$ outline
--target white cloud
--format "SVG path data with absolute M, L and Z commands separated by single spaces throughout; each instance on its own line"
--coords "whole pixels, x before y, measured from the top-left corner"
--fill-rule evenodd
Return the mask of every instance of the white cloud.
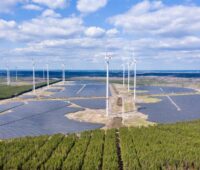
M 32 10 L 39 11 L 43 9 L 39 6 L 34 4 L 28 4 L 21 7 L 24 9 L 28 10 Z
M 17 27 L 17 25 L 15 21 L 8 21 L 1 19 L 0 20 L 0 39 L 7 39 L 13 41 L 18 36 L 17 33 L 16 31 L 15 33 L 15 31 Z
M 106 42 L 108 49 L 112 51 L 114 55 L 112 64 L 119 62 L 123 57 L 126 61 L 130 56 L 130 51 L 122 49 L 125 47 L 134 46 L 135 50 L 135 54 L 137 58 L 139 63 L 143 62 L 144 69 L 147 69 L 146 63 L 148 67 L 149 60 L 154 61 L 154 67 L 150 68 L 160 68 L 156 65 L 162 66 L 166 61 L 170 63 L 173 62 L 173 63 L 179 59 L 183 60 L 188 58 L 195 59 L 199 57 L 200 38 L 192 37 L 188 37 L 180 39 L 170 38 L 163 38 L 159 39 L 147 38 L 135 40 L 128 40 L 125 38 L 110 37 L 109 39 L 99 38 L 79 37 L 81 38 L 76 38 L 68 38 L 66 39 L 62 38 L 48 39 L 41 41 L 37 41 L 29 43 L 24 47 L 19 47 L 12 51 L 12 54 L 20 56 L 39 56 L 43 57 L 45 56 L 49 56 L 48 59 L 52 61 L 55 58 L 52 56 L 63 56 L 64 61 L 69 62 L 75 59 L 75 58 L 80 61 L 81 58 L 83 64 L 87 60 L 85 64 L 94 60 L 95 54 L 100 55 L 105 49 L 105 42 Z M 103 61 L 100 57 L 96 57 L 99 62 Z M 144 48 L 146 50 L 140 50 Z M 77 68 L 83 68 L 82 66 Z
M 56 9 L 57 8 L 64 8 L 68 5 L 69 1 L 70 0 L 32 0 L 32 2 L 43 5 L 48 6 L 50 8 Z
M 13 21 L 8 21 L 1 19 L 0 20 L 0 29 L 13 28 L 16 26 L 16 22 L 12 20 Z
M 45 10 L 42 14 L 42 17 L 56 17 L 54 18 L 58 17 L 61 17 L 61 15 L 50 9 Z
M 60 39 L 50 39 L 44 40 L 40 42 L 34 42 L 28 43 L 28 46 L 24 48 L 16 48 L 15 51 L 20 52 L 29 52 L 38 51 L 40 52 L 51 49 L 59 49 L 78 48 L 88 49 L 89 48 L 101 47 L 103 45 L 103 41 L 99 39 L 90 38 L 82 37 L 83 38 L 78 38 Z
M 25 21 L 21 23 L 17 23 L 14 21 L 8 21 L 0 19 L 0 38 L 2 39 L 21 42 L 19 41 L 27 41 L 27 42 L 36 40 L 40 41 L 47 38 L 51 38 L 68 37 L 72 37 L 79 36 L 83 32 L 85 28 L 84 28 L 82 19 L 78 17 L 67 17 L 63 18 L 57 13 L 51 10 L 47 10 L 43 12 L 41 16 Z
M 64 56 L 64 60 L 69 59 L 68 57 L 72 57 L 66 62 L 69 62 L 82 59 L 83 62 L 87 60 L 84 64 L 81 61 L 80 67 L 85 64 L 87 66 L 88 62 L 95 61 L 105 62 L 98 57 L 95 58 L 95 54 L 100 55 L 105 49 L 105 43 L 109 50 L 113 51 L 115 58 L 112 63 L 113 65 L 117 61 L 121 60 L 122 57 L 126 58 L 130 58 L 130 53 L 127 49 L 134 47 L 137 59 L 147 63 L 149 61 L 155 61 L 154 66 L 158 66 L 162 67 L 165 60 L 176 63 L 177 59 L 187 58 L 191 57 L 196 58 L 200 57 L 200 7 L 198 6 L 177 5 L 169 6 L 165 5 L 160 1 L 148 1 L 146 0 L 133 6 L 131 9 L 126 12 L 110 18 L 109 21 L 113 26 L 113 28 L 107 30 L 102 27 L 89 26 L 89 27 L 84 26 L 83 18 L 72 15 L 69 17 L 64 17 L 53 8 L 62 8 L 64 5 L 53 5 L 46 10 L 42 11 L 40 16 L 27 20 L 18 22 L 13 20 L 6 20 L 0 19 L 0 38 L 3 43 L 0 47 L 0 58 L 3 56 L 13 56 L 14 59 L 17 56 L 39 56 L 48 58 L 51 60 L 55 59 L 54 56 Z M 27 8 L 34 9 L 32 5 L 36 5 L 40 8 L 46 9 L 42 5 L 49 6 L 44 4 L 44 0 L 37 3 L 30 0 L 28 4 L 25 0 L 15 0 L 16 3 L 23 3 L 23 7 L 27 6 Z M 81 11 L 86 13 L 98 10 L 91 7 L 90 4 L 87 9 Z M 145 64 L 141 64 L 145 69 L 148 68 Z M 8 50 L 13 48 L 14 46 L 15 50 Z M 156 63 L 157 59 L 160 62 Z M 41 57 L 41 63 L 43 60 Z
M 106 35 L 111 36 L 115 36 L 120 32 L 115 28 L 111 29 L 110 29 L 106 31 Z
M 105 30 L 99 27 L 90 27 L 85 30 L 85 35 L 89 37 L 101 37 L 105 34 Z
M 134 33 L 137 35 L 144 35 L 149 34 L 153 35 L 176 36 L 180 36 L 199 34 L 200 26 L 200 6 L 191 6 L 181 5 L 167 6 L 163 5 L 160 1 L 144 1 L 135 5 L 127 12 L 110 18 L 108 21 L 117 27 L 123 28 L 123 30 L 130 33 Z
M 106 6 L 107 2 L 107 0 L 78 0 L 77 4 L 77 8 L 80 12 L 87 13 L 94 12 L 105 6 Z
M 157 9 L 163 8 L 164 6 L 162 2 L 160 1 L 154 1 L 150 2 L 149 0 L 145 0 L 133 6 L 130 10 L 131 13 L 135 15 L 140 15 L 145 13 L 149 11 L 153 11 Z
M 23 34 L 27 34 L 34 37 L 31 38 L 37 38 L 35 37 L 36 35 L 38 39 L 43 38 L 48 37 L 48 38 L 52 37 L 71 36 L 77 34 L 83 30 L 82 21 L 82 19 L 76 17 L 60 18 L 56 18 L 48 15 L 48 17 L 35 18 L 30 21 L 26 21 L 22 23 L 19 27 L 21 33 L 22 32 Z
M 23 3 L 27 1 L 28 0 L 1 0 L 0 3 L 0 12 L 10 12 L 10 9 L 14 7 L 17 3 Z
M 68 6 L 70 0 L 1 0 L 0 3 L 0 12 L 11 12 L 14 7 L 18 4 L 22 4 L 22 8 L 29 10 L 40 10 L 42 9 L 41 6 L 37 6 L 40 5 L 43 5 L 53 9 L 60 8 L 64 8 Z M 39 5 L 35 5 L 37 4 Z

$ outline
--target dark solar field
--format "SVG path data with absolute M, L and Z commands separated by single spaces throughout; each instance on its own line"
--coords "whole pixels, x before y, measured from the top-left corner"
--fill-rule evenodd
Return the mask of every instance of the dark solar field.
M 0 115 L 0 138 L 10 138 L 24 136 L 31 136 L 43 134 L 65 133 L 76 132 L 86 130 L 95 129 L 103 126 L 99 124 L 95 124 L 79 122 L 67 119 L 65 116 L 65 114 L 82 110 L 79 108 L 75 108 L 69 107 L 69 102 L 57 101 L 39 101 L 35 102 L 31 102 L 27 104 L 12 110 L 12 112 L 6 114 Z
M 35 116 L 35 115 L 44 114 L 54 110 L 59 110 L 57 109 L 63 108 L 69 105 L 68 103 L 57 101 L 31 101 L 33 102 L 28 102 L 28 103 L 20 107 L 18 107 L 14 109 L 12 109 L 12 112 L 5 114 L 1 115 L 0 118 L 0 126 L 11 123 L 14 121 L 18 121 L 19 120 L 24 119 Z
M 160 86 L 141 86 L 137 88 L 137 90 L 148 91 L 144 93 L 149 94 L 158 94 L 173 93 L 186 93 L 195 92 L 195 90 L 187 88 L 174 87 Z
M 9 103 L 0 105 L 0 113 L 4 112 L 13 108 L 14 108 L 18 107 L 24 104 L 23 102 L 13 102 Z
M 54 95 L 51 96 L 54 98 L 61 98 L 78 97 L 105 97 L 105 84 L 74 84 L 72 85 L 66 85 L 64 90 L 54 94 Z
M 163 96 L 158 98 L 162 99 L 162 101 L 157 103 L 153 103 L 145 104 L 146 103 L 140 104 L 140 108 L 139 111 L 148 115 L 149 122 L 150 121 L 161 123 L 170 123 L 189 120 L 200 119 L 200 95 L 196 94 L 197 95 L 188 95 L 174 96 L 174 93 L 180 93 L 195 92 L 195 90 L 191 89 L 174 87 L 170 87 L 142 86 L 144 87 L 140 87 L 137 89 L 148 91 L 147 94 L 163 94 Z M 169 94 L 173 94 L 173 96 L 167 95 Z
M 81 99 L 77 100 L 72 100 L 71 102 L 76 104 L 82 107 L 92 109 L 105 109 L 106 107 L 106 100 L 104 99 Z
M 55 100 L 50 100 L 47 98 L 87 97 L 105 97 L 105 84 L 100 83 L 88 82 L 83 82 L 88 84 L 82 84 L 82 82 L 74 82 L 71 84 L 63 85 L 59 85 L 59 87 L 65 87 L 64 91 L 61 91 L 53 87 L 47 90 L 55 93 L 49 97 L 47 96 L 45 100 L 38 101 L 32 101 L 24 103 L 21 102 L 11 103 L 4 105 L 0 105 L 0 113 L 9 110 L 6 114 L 0 114 L 0 138 L 11 138 L 25 136 L 32 136 L 44 134 L 65 133 L 79 132 L 81 131 L 94 129 L 103 127 L 103 124 L 97 124 L 87 123 L 70 120 L 64 116 L 68 113 L 76 112 L 84 109 L 84 108 L 99 109 L 105 109 L 105 99 L 82 99 L 72 100 L 71 103 L 74 103 L 82 107 L 82 108 L 78 108 L 70 107 L 70 102 L 66 100 L 57 101 Z M 23 95 L 22 98 L 27 99 L 34 98 L 30 95 Z
M 0 112 L 4 112 L 9 110 L 10 111 L 0 115 L 0 138 L 10 138 L 24 136 L 32 136 L 44 134 L 65 133 L 77 132 L 99 128 L 103 126 L 102 124 L 94 124 L 74 121 L 66 118 L 65 114 L 79 111 L 85 108 L 94 109 L 105 109 L 105 84 L 97 82 L 78 81 L 64 85 L 55 85 L 47 90 L 55 93 L 51 96 L 47 96 L 45 100 L 37 101 L 31 101 L 27 103 L 20 102 L 16 102 L 0 105 Z M 162 98 L 162 102 L 147 104 L 140 104 L 139 111 L 148 115 L 149 122 L 150 121 L 161 123 L 168 123 L 188 120 L 199 119 L 200 117 L 200 95 L 190 95 L 174 96 L 175 93 L 180 94 L 178 93 L 196 92 L 192 89 L 173 87 L 147 86 L 142 86 L 137 89 L 140 90 L 144 90 L 146 94 L 160 94 L 164 96 L 158 98 Z M 81 108 L 70 107 L 70 102 L 80 106 Z M 64 98 L 62 100 L 50 100 L 47 98 Z M 59 90 L 55 88 L 57 86 L 64 87 L 64 90 Z M 77 97 L 77 99 L 70 100 L 70 97 Z M 69 98 L 69 101 L 65 100 L 65 98 Z M 91 98 L 93 97 L 101 97 L 99 98 Z M 173 93 L 173 96 L 168 95 Z M 78 99 L 79 96 L 83 99 Z

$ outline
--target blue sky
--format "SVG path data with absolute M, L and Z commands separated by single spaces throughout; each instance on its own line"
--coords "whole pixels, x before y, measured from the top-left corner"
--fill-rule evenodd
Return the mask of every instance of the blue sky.
M 8 65 L 13 70 L 16 66 L 20 69 L 30 69 L 32 64 L 32 59 L 35 60 L 37 69 L 41 69 L 45 67 L 46 63 L 49 63 L 51 69 L 60 69 L 63 62 L 68 69 L 105 69 L 105 63 L 104 58 L 106 49 L 112 56 L 111 69 L 120 69 L 122 63 L 126 63 L 135 57 L 137 60 L 138 68 L 142 70 L 171 69 L 200 69 L 200 1 L 190 0 L 166 0 L 160 1 L 142 0 L 0 0 L 0 68 L 3 69 Z

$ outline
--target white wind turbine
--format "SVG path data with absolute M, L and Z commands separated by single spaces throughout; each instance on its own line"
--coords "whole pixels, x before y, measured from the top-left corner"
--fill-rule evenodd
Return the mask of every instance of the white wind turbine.
M 65 64 L 62 64 L 62 70 L 63 68 L 62 73 L 63 84 L 65 84 Z
M 136 59 L 134 55 L 134 49 L 132 53 L 133 58 L 131 64 L 132 66 L 133 64 L 134 74 L 134 89 L 132 90 L 134 90 L 133 94 L 134 102 L 136 99 L 136 75 L 137 77 L 136 70 L 137 72 L 136 68 L 137 70 L 136 65 L 137 64 Z
M 129 60 L 127 64 L 128 72 L 128 92 L 130 92 L 130 66 L 131 64 Z
M 106 71 L 107 69 L 106 78 L 106 116 L 109 116 L 109 64 L 111 57 L 111 55 L 108 55 L 106 51 L 105 59 L 106 63 Z
M 45 81 L 45 69 L 43 67 L 43 81 Z
M 15 78 L 17 83 L 18 79 L 18 67 L 16 66 L 15 75 L 16 77 Z
M 6 62 L 7 72 L 7 85 L 9 86 L 11 84 L 10 77 L 10 72 L 8 64 Z
M 32 67 L 33 77 L 33 93 L 35 93 L 35 87 L 36 89 L 35 82 L 35 62 L 33 58 L 32 60 L 32 65 L 33 69 Z
M 46 66 L 47 72 L 47 86 L 49 89 L 49 64 L 47 62 Z
M 123 87 L 125 87 L 125 64 L 122 64 L 123 74 Z
M 133 62 L 134 68 L 134 100 L 136 100 L 136 82 L 137 76 L 136 78 L 137 74 L 136 71 L 137 73 L 137 67 L 136 66 L 137 62 L 135 58 L 134 58 Z

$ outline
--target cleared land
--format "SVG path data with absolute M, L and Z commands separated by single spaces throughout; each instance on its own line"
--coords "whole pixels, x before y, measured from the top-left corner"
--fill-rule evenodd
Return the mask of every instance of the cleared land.
M 89 131 L 78 134 L 74 134 L 67 136 L 59 134 L 51 136 L 28 137 L 2 141 L 0 143 L 0 169 L 48 169 L 66 169 L 77 170 L 82 169 L 93 170 L 97 169 L 104 170 L 123 170 L 143 169 L 145 170 L 150 169 L 154 170 L 159 169 L 200 169 L 200 133 L 200 121 L 192 121 L 194 122 L 172 124 L 168 125 L 161 125 L 145 128 L 125 128 L 106 130 L 108 131 L 101 130 Z

